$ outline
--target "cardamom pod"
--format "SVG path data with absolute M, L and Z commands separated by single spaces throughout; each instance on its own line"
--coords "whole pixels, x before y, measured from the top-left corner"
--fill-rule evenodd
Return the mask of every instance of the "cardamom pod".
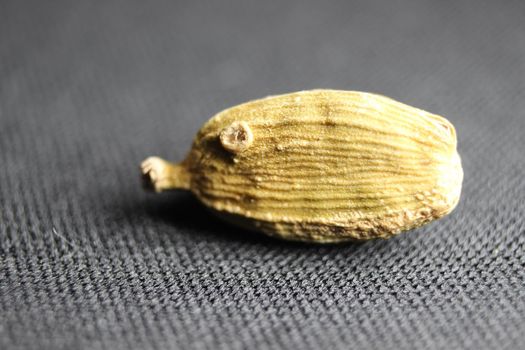
M 319 242 L 333 242 L 388 237 L 430 222 L 452 212 L 459 200 L 463 176 L 460 158 L 456 150 L 456 134 L 453 125 L 444 118 L 376 94 L 351 91 L 313 90 L 268 97 L 246 103 L 224 110 L 205 123 L 196 135 L 190 152 L 182 163 L 174 164 L 157 157 L 150 157 L 142 163 L 142 174 L 149 187 L 158 192 L 175 189 L 190 190 L 203 203 L 222 218 L 240 225 L 286 239 Z

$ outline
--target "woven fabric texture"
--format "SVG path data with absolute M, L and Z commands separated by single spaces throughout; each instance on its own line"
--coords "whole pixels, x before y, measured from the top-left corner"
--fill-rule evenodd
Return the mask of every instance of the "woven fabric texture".
M 191 1 L 17 1 L 0 2 L 0 349 L 8 349 L 377 349 L 524 349 L 525 343 L 525 11 L 524 1 Z M 137 167 L 145 156 L 157 155 L 176 161 L 182 159 L 201 124 L 221 109 L 258 97 L 311 88 L 330 88 L 376 92 L 447 117 L 457 129 L 465 176 L 461 203 L 451 215 L 426 227 L 393 238 L 357 244 L 319 246 L 283 242 L 220 223 L 188 194 L 176 193 L 155 196 L 142 191 Z

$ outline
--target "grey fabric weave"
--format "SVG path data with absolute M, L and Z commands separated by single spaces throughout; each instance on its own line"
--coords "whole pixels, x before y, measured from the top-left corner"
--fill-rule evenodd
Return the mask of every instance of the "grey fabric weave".
M 525 2 L 521 1 L 185 1 L 1 1 L 0 6 L 0 349 L 277 349 L 521 349 L 525 348 Z M 155 154 L 175 161 L 183 158 L 199 126 L 222 108 L 267 95 L 312 88 L 333 88 L 376 92 L 447 117 L 456 125 L 465 173 L 462 201 L 451 215 L 424 228 L 390 239 L 357 244 L 318 246 L 281 242 L 218 222 L 189 195 L 178 193 L 155 196 L 141 191 L 137 166 L 144 157 Z

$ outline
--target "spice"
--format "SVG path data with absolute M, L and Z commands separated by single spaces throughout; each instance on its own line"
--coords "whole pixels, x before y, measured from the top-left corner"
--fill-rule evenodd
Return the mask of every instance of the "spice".
M 198 132 L 188 155 L 181 164 L 173 164 L 154 156 L 142 162 L 142 172 L 147 184 L 157 192 L 175 189 L 191 190 L 198 199 L 222 218 L 242 226 L 286 239 L 319 242 L 332 242 L 387 237 L 422 225 L 450 213 L 459 201 L 463 174 L 460 158 L 456 150 L 456 133 L 451 123 L 441 117 L 376 94 L 350 91 L 312 90 L 264 98 L 229 108 L 210 119 Z

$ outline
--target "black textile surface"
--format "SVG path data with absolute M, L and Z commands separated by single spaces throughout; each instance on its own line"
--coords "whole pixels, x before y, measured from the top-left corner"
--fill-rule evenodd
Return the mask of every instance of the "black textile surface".
M 0 12 L 0 349 L 154 349 L 175 348 L 218 349 L 287 348 L 308 349 L 523 349 L 525 345 L 525 136 L 525 3 L 521 1 L 216 1 L 1 1 Z M 390 239 L 357 244 L 318 246 L 281 242 L 218 222 L 190 196 L 179 192 L 156 196 L 142 192 L 137 165 L 149 154 L 181 161 L 201 123 L 223 108 L 267 95 L 312 88 L 333 88 L 376 92 L 447 117 L 456 125 L 465 173 L 462 201 L 451 215 L 424 228 Z

